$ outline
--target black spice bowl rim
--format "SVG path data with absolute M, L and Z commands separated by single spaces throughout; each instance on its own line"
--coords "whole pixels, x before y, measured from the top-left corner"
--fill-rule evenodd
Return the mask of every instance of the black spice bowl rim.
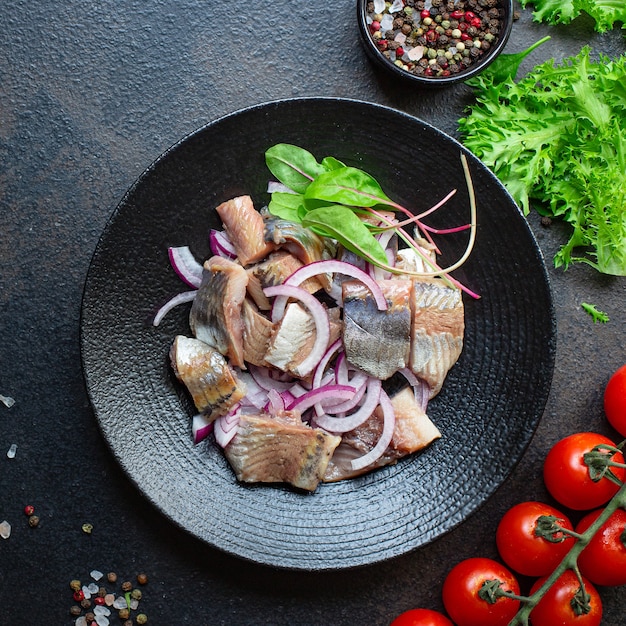
M 426 77 L 413 74 L 397 66 L 384 57 L 371 37 L 366 19 L 367 15 L 366 6 L 370 0 L 357 0 L 357 20 L 362 42 L 367 55 L 375 64 L 408 83 L 429 87 L 443 87 L 462 82 L 477 75 L 486 69 L 502 51 L 507 43 L 512 29 L 513 19 L 513 0 L 499 0 L 504 11 L 504 28 L 498 37 L 497 42 L 482 59 L 467 69 L 457 74 L 445 77 Z

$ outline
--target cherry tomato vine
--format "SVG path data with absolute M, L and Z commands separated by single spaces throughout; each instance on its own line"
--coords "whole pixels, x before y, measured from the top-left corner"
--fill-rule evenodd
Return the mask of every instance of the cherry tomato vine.
M 550 505 L 538 502 L 523 502 L 511 508 L 502 518 L 496 533 L 497 550 L 505 564 L 520 575 L 537 577 L 527 596 L 521 595 L 516 577 L 505 565 L 487 558 L 473 557 L 457 563 L 447 575 L 443 588 L 443 605 L 456 626 L 550 626 L 554 623 L 582 626 L 599 626 L 602 616 L 602 603 L 594 584 L 609 586 L 626 584 L 626 464 L 622 453 L 626 440 L 617 445 L 603 435 L 588 432 L 572 434 L 556 443 L 545 458 L 544 481 L 548 490 L 557 502 L 571 510 L 587 512 L 574 529 L 568 517 Z M 626 436 L 626 364 L 612 376 L 605 392 L 605 409 L 610 422 L 622 436 Z M 424 621 L 419 608 L 399 615 L 391 624 L 401 626 L 429 626 L 439 621 Z

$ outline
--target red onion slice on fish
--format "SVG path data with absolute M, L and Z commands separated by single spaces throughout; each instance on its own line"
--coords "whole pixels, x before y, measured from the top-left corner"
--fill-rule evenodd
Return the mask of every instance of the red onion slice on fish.
M 301 414 L 318 403 L 324 406 L 332 406 L 345 401 L 351 399 L 356 391 L 354 387 L 342 385 L 331 385 L 333 384 L 311 390 L 299 398 L 296 398 L 291 404 L 287 406 L 287 410 L 298 410 Z
M 426 411 L 429 399 L 429 388 L 427 383 L 419 378 L 408 368 L 403 368 L 397 371 L 404 376 L 409 384 L 413 389 L 416 403 L 419 405 L 424 412 Z
M 214 426 L 214 422 L 209 420 L 204 414 L 195 414 L 192 419 L 192 432 L 194 445 L 205 439 L 213 430 Z
M 277 297 L 292 298 L 298 300 L 307 308 L 313 319 L 316 329 L 316 338 L 313 346 L 310 352 L 307 356 L 299 365 L 294 368 L 296 374 L 303 377 L 309 375 L 318 364 L 326 352 L 330 337 L 330 322 L 326 310 L 316 297 L 301 288 L 294 286 L 284 284 L 265 288 L 264 292 L 267 297 Z M 274 308 L 272 311 L 272 321 L 274 321 Z
M 339 352 L 342 346 L 342 340 L 338 339 L 330 346 L 318 364 L 315 371 L 312 383 L 312 388 L 320 387 L 322 379 L 328 365 L 336 353 Z
M 152 322 L 155 327 L 159 325 L 165 315 L 172 309 L 181 304 L 192 301 L 196 297 L 197 289 L 192 291 L 182 292 L 172 298 L 158 310 Z
M 196 259 L 188 246 L 181 246 L 177 247 L 168 247 L 168 257 L 173 268 L 180 278 L 191 287 L 198 288 L 201 284 L 203 269 L 202 265 Z
M 224 231 L 219 231 L 211 228 L 209 235 L 209 241 L 211 250 L 213 254 L 226 258 L 235 259 L 237 256 L 235 249 L 228 236 Z
M 357 387 L 353 397 L 342 403 L 325 407 L 325 411 L 321 404 L 316 405 L 316 415 L 321 416 L 325 412 L 331 415 L 335 415 L 353 410 L 361 401 L 364 396 L 367 389 L 367 380 L 365 380 Z
M 381 388 L 380 395 L 380 403 L 383 413 L 383 429 L 380 438 L 374 447 L 366 454 L 351 461 L 351 466 L 354 471 L 357 471 L 367 467 L 372 464 L 382 456 L 392 440 L 395 426 L 395 412 L 387 394 Z
M 252 377 L 258 386 L 265 390 L 267 392 L 272 389 L 275 389 L 279 391 L 286 391 L 292 386 L 293 382 L 287 381 L 279 381 L 270 376 L 270 372 L 268 368 L 248 364 L 248 368 Z
M 375 300 L 379 310 L 386 310 L 388 306 L 380 285 L 370 276 L 364 271 L 348 262 L 336 260 L 324 260 L 307 264 L 295 271 L 284 281 L 283 286 L 297 286 L 309 278 L 322 274 L 341 274 L 349 276 L 363 283 L 371 292 Z M 287 300 L 287 298 L 276 298 L 273 308 L 273 321 L 279 320 L 283 315 Z
M 236 435 L 239 422 L 240 411 L 238 409 L 218 418 L 214 421 L 214 433 L 216 441 L 222 448 L 226 447 L 234 437 Z
M 364 402 L 356 412 L 343 417 L 336 417 L 327 415 L 318 416 L 315 421 L 317 425 L 333 433 L 344 433 L 350 431 L 364 423 L 372 414 L 380 402 L 381 395 L 383 394 L 381 381 L 376 378 L 372 377 L 368 379 L 367 387 L 367 391 Z

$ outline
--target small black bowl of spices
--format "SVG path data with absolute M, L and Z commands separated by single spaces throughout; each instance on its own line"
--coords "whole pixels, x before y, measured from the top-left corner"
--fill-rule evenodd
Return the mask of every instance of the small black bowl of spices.
M 464 81 L 484 70 L 502 51 L 509 37 L 513 21 L 513 0 L 357 0 L 358 25 L 363 44 L 368 55 L 376 64 L 402 79 L 424 86 L 440 87 Z

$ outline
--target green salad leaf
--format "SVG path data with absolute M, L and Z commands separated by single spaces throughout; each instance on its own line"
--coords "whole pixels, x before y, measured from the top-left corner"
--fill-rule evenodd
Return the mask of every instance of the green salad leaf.
M 469 106 L 468 115 L 458 121 L 463 143 L 494 171 L 526 214 L 530 212 L 531 200 L 539 213 L 564 220 L 572 226 L 571 238 L 555 255 L 555 266 L 566 269 L 571 263 L 580 262 L 589 264 L 601 273 L 626 276 L 626 54 L 612 60 L 601 55 L 594 63 L 586 46 L 578 55 L 566 59 L 558 66 L 552 59 L 537 66 L 517 82 L 510 76 L 500 82 L 488 69 L 470 83 L 476 92 L 476 103 Z
M 583 302 L 580 304 L 584 311 L 588 313 L 592 318 L 594 323 L 605 323 L 609 322 L 609 316 L 605 313 L 597 308 L 594 304 Z
M 529 4 L 534 5 L 533 19 L 538 22 L 543 22 L 554 25 L 561 24 L 567 24 L 584 12 L 594 19 L 597 32 L 604 32 L 613 28 L 616 22 L 622 22 L 622 28 L 626 28 L 626 3 L 622 0 L 521 0 L 521 5 L 524 9 Z

